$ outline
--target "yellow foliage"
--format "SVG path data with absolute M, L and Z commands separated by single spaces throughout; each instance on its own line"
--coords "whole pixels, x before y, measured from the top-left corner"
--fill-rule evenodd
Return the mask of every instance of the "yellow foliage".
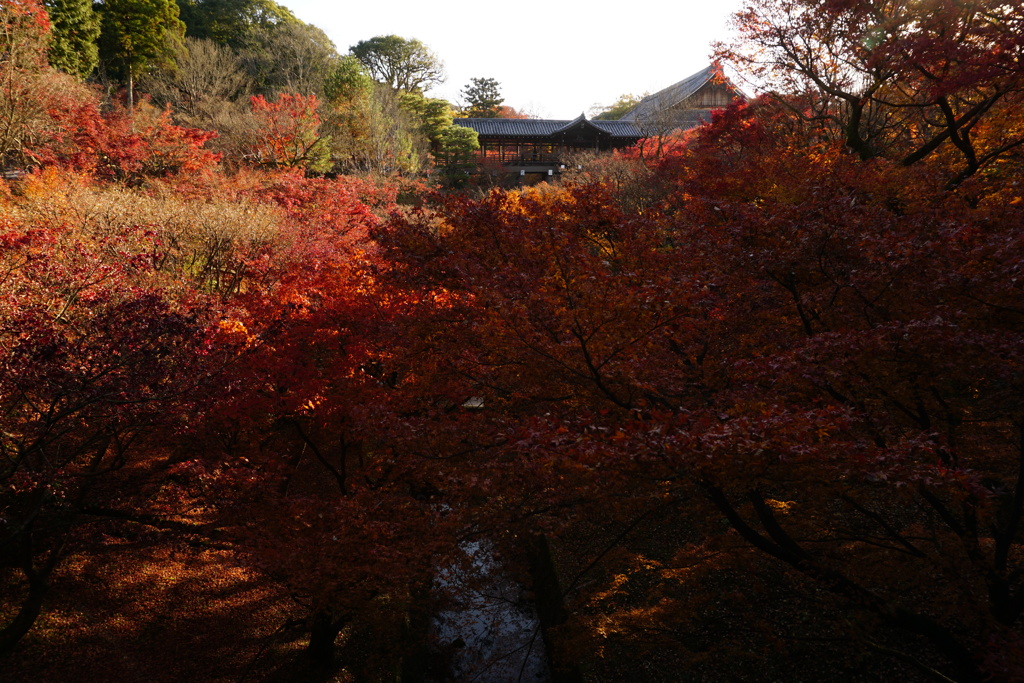
M 796 501 L 782 501 L 774 499 L 767 499 L 765 502 L 773 509 L 779 512 L 787 513 L 796 505 Z

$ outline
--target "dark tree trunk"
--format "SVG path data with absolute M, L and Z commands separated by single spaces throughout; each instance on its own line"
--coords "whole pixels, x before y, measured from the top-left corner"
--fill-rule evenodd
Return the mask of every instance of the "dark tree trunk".
M 127 103 L 129 115 L 133 117 L 134 111 L 134 72 L 133 67 L 129 65 L 128 70 L 127 95 Z
M 310 632 L 310 639 L 306 651 L 309 660 L 316 668 L 329 668 L 334 664 L 335 641 L 343 626 L 343 620 L 333 620 L 331 615 L 325 611 L 320 611 L 313 615 Z
M 23 531 L 20 539 L 10 541 L 17 549 L 17 556 L 23 573 L 28 582 L 28 592 L 18 612 L 10 622 L 0 630 L 0 655 L 10 652 L 31 629 L 40 615 L 45 597 L 49 588 L 49 580 L 60 559 L 63 549 L 63 543 L 51 551 L 49 556 L 39 569 L 34 565 L 35 551 L 30 531 Z
M 39 577 L 30 577 L 28 594 L 18 613 L 0 632 L 0 654 L 5 654 L 11 651 L 24 636 L 29 632 L 39 616 L 48 587 L 48 581 Z

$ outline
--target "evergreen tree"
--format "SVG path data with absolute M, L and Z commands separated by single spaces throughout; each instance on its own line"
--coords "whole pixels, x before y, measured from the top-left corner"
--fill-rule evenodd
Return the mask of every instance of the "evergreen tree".
M 432 146 L 436 143 L 441 132 L 452 125 L 451 105 L 448 101 L 438 98 L 428 98 L 418 92 L 400 93 L 399 100 L 401 108 L 412 115 L 418 123 L 419 130 Z
M 50 64 L 66 73 L 84 78 L 88 76 L 98 65 L 98 49 L 97 42 L 100 32 L 100 19 L 95 11 L 91 0 L 44 0 L 44 4 L 49 15 L 51 23 L 50 43 L 48 53 Z
M 440 132 L 434 146 L 434 152 L 435 164 L 442 168 L 442 172 L 447 182 L 453 186 L 460 186 L 469 178 L 475 165 L 474 160 L 474 153 L 480 148 L 478 133 L 473 129 L 456 125 L 450 125 Z
M 464 112 L 467 117 L 476 118 L 497 118 L 499 114 L 499 108 L 505 100 L 501 95 L 499 82 L 491 78 L 472 78 L 470 83 L 462 89 L 462 94 L 466 101 Z
M 301 23 L 291 11 L 271 0 L 178 0 L 181 20 L 185 22 L 187 34 L 191 37 L 210 40 L 236 49 L 251 48 L 259 39 L 259 34 L 267 29 L 284 24 Z
M 349 103 L 355 100 L 367 97 L 372 93 L 374 81 L 360 61 L 352 55 L 347 55 L 340 58 L 335 62 L 334 67 L 325 79 L 324 88 L 324 94 L 326 99 L 333 104 L 344 103 Z
M 101 19 L 101 30 L 99 43 L 100 57 L 114 75 L 123 79 L 128 89 L 128 104 L 131 109 L 134 99 L 134 79 L 152 67 L 173 65 L 176 53 L 183 47 L 185 25 L 179 18 L 179 9 L 174 0 L 106 0 L 97 6 Z

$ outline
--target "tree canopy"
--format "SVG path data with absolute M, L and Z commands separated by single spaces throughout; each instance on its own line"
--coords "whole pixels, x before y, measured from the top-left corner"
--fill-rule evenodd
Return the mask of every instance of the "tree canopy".
M 256 29 L 251 32 L 248 47 L 240 51 L 240 56 L 253 82 L 253 90 L 269 95 L 284 92 L 323 96 L 326 82 L 337 67 L 339 57 L 333 43 L 319 27 L 297 21 L 289 21 Z
M 185 24 L 180 20 L 178 7 L 174 0 L 107 0 L 97 6 L 101 23 L 99 46 L 100 57 L 112 74 L 122 78 L 127 85 L 129 106 L 134 103 L 134 80 L 149 68 L 173 64 L 176 55 L 183 44 L 185 33 Z
M 433 86 L 444 82 L 445 74 L 443 62 L 419 40 L 402 38 L 396 35 L 385 35 L 361 41 L 350 48 L 351 53 L 363 63 L 375 80 L 392 88 L 401 91 L 428 90 Z
M 497 80 L 490 78 L 472 78 L 470 82 L 462 89 L 461 93 L 464 100 L 463 113 L 466 117 L 485 118 L 495 118 L 499 116 L 500 108 L 504 101 L 500 91 L 500 85 Z
M 285 7 L 271 0 L 178 0 L 180 11 L 180 18 L 185 22 L 188 36 L 201 39 L 208 39 L 237 49 L 250 46 L 258 32 L 283 24 L 300 22 L 292 12 Z
M 332 102 L 341 100 L 346 101 L 351 101 L 369 94 L 373 86 L 373 80 L 361 62 L 352 55 L 346 55 L 336 61 L 332 70 L 325 80 L 324 89 L 326 98 Z
M 398 669 L 463 681 L 429 631 L 445 618 L 455 589 L 447 570 L 474 564 L 465 549 L 485 544 L 541 596 L 552 679 L 650 682 L 768 680 L 1020 681 L 1024 676 L 1024 91 L 1020 3 L 754 0 L 737 17 L 735 38 L 718 53 L 774 89 L 713 112 L 701 126 L 637 148 L 572 160 L 558 181 L 501 189 L 490 173 L 467 175 L 474 131 L 452 125 L 450 103 L 379 78 L 354 55 L 339 59 L 318 33 L 282 22 L 266 29 L 319 47 L 325 62 L 248 92 L 234 49 L 190 38 L 179 73 L 155 73 L 167 98 L 128 109 L 45 62 L 50 23 L 37 0 L 0 1 L 0 152 L 29 169 L 0 182 L 0 647 L 9 679 L 201 679 L 212 670 L 223 680 L 393 680 Z M 112 3 L 125 25 L 161 14 Z M 420 173 L 430 151 L 441 170 Z
M 44 2 L 52 27 L 48 52 L 48 58 L 51 65 L 67 73 L 83 78 L 91 74 L 96 67 L 99 59 L 97 41 L 100 31 L 100 19 L 95 10 L 91 0 L 47 0 Z
M 776 93 L 803 99 L 798 105 L 808 118 L 828 124 L 835 135 L 864 160 L 881 155 L 908 166 L 934 155 L 948 158 L 950 183 L 955 185 L 1024 143 L 1022 131 L 996 123 L 1009 108 L 1020 106 L 1024 83 L 1014 57 L 1022 47 L 1019 4 L 981 0 L 964 3 L 814 2 L 807 0 L 759 0 L 734 18 L 735 39 L 718 47 L 718 57 L 729 60 Z
M 639 104 L 642 98 L 631 94 L 623 94 L 612 105 L 597 107 L 593 110 L 593 120 L 617 120 L 634 108 Z

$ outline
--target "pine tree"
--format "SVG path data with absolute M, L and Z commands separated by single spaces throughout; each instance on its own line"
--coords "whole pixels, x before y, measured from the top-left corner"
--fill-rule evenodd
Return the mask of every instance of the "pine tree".
M 494 118 L 498 117 L 500 107 L 505 100 L 501 95 L 499 82 L 491 78 L 472 78 L 470 83 L 462 89 L 462 94 L 466 101 L 464 109 L 465 115 L 472 118 Z
M 100 20 L 90 0 L 44 0 L 44 4 L 49 15 L 52 28 L 48 54 L 51 65 L 69 74 L 85 78 L 95 69 L 98 63 L 98 49 L 97 42 L 100 32 Z
M 179 18 L 179 10 L 175 0 L 107 0 L 98 6 L 101 18 L 101 31 L 99 45 L 101 58 L 114 75 L 122 78 L 127 86 L 129 109 L 134 104 L 134 79 L 151 67 L 173 65 L 176 52 L 184 47 L 185 24 Z

